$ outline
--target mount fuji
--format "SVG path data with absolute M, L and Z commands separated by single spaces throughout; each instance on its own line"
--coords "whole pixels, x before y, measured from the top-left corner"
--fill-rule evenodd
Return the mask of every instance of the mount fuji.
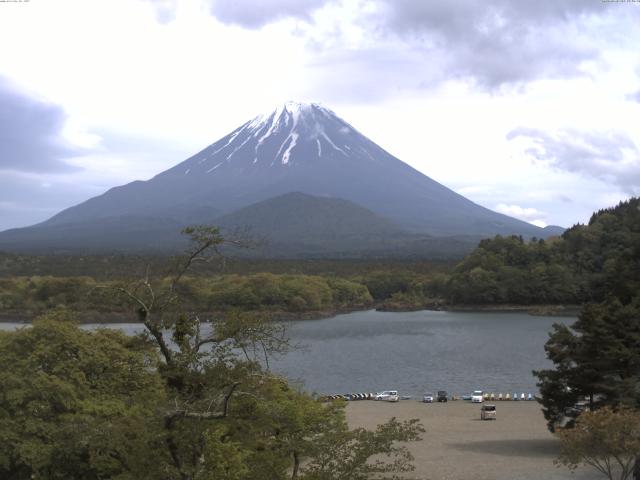
M 146 181 L 137 181 L 115 188 L 59 213 L 43 223 L 0 233 L 0 249 L 41 251 L 170 250 L 180 246 L 178 232 L 183 225 L 207 223 L 233 227 L 252 220 L 260 225 L 245 224 L 267 234 L 288 231 L 289 243 L 302 245 L 301 238 L 323 239 L 323 232 L 330 231 L 333 241 L 330 251 L 341 251 L 340 239 L 343 232 L 356 245 L 359 237 L 369 240 L 356 248 L 383 251 L 390 241 L 398 249 L 399 237 L 412 244 L 426 238 L 460 236 L 470 238 L 507 234 L 543 237 L 558 233 L 561 229 L 544 229 L 490 210 L 476 204 L 419 172 L 384 150 L 328 109 L 318 104 L 287 102 L 269 113 L 255 117 L 195 155 Z M 359 230 L 344 231 L 332 224 L 332 218 L 340 219 L 340 225 L 359 225 Z M 305 217 L 305 222 L 287 216 L 284 212 Z M 277 243 L 284 246 L 288 239 L 280 236 Z M 377 239 L 378 245 L 372 245 L 371 238 Z M 316 251 L 323 250 L 316 240 Z

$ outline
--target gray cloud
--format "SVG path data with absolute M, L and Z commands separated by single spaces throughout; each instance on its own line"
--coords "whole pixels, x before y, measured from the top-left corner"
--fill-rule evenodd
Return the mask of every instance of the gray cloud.
M 632 101 L 640 103 L 640 90 L 639 90 L 635 92 L 626 96 L 626 99 Z
M 148 0 L 154 8 L 156 13 L 156 18 L 160 23 L 165 24 L 175 19 L 177 4 L 177 0 Z
M 327 52 L 321 52 L 313 62 L 306 65 L 314 82 L 307 85 L 307 96 L 314 95 L 320 100 L 329 104 L 354 103 L 371 103 L 405 91 L 420 90 L 436 84 L 443 79 L 442 72 L 437 66 L 440 62 L 433 59 L 432 63 L 424 64 L 419 53 L 409 49 L 399 50 L 392 48 L 381 47 L 358 51 L 338 49 Z
M 91 185 L 71 181 L 63 175 L 40 174 L 13 172 L 3 172 L 0 176 L 0 230 L 31 225 L 46 220 L 63 209 L 83 201 L 92 196 L 101 193 L 101 190 Z
M 538 162 L 542 162 L 556 169 L 590 176 L 616 185 L 632 195 L 640 193 L 640 151 L 633 141 L 623 132 L 606 132 L 580 131 L 568 129 L 550 133 L 541 130 L 521 127 L 513 130 L 506 135 L 508 140 L 523 138 L 529 142 L 530 146 L 525 149 L 525 153 Z
M 60 107 L 31 98 L 11 88 L 8 83 L 0 78 L 0 170 L 6 170 L 40 172 L 60 172 L 77 170 L 77 168 L 65 163 L 64 159 L 75 155 L 80 152 L 71 146 L 62 139 L 61 134 L 66 118 L 65 112 Z
M 607 10 L 600 1 L 568 0 L 541 0 L 534 2 L 515 2 L 511 0 L 489 0 L 482 2 L 471 0 L 455 0 L 436 2 L 405 0 L 378 0 L 383 13 L 367 20 L 376 22 L 384 34 L 397 36 L 423 48 L 427 59 L 432 51 L 445 50 L 448 54 L 448 60 L 444 66 L 450 75 L 473 79 L 481 86 L 491 89 L 506 84 L 518 83 L 540 78 L 577 76 L 581 74 L 579 67 L 582 61 L 597 58 L 599 49 L 591 41 L 580 36 L 580 29 L 575 25 L 587 20 L 590 14 L 618 14 L 611 9 Z M 626 9 L 634 15 L 638 9 Z
M 554 21 L 566 21 L 585 13 L 604 11 L 601 2 L 578 0 L 564 0 L 560 2 L 552 0 L 539 0 L 535 2 L 514 2 L 510 0 L 489 0 L 481 3 L 470 0 L 450 0 L 446 2 L 417 2 L 413 0 L 378 0 L 388 7 L 388 25 L 398 30 L 422 31 L 426 29 L 442 31 L 447 36 L 474 38 L 479 34 L 485 34 L 491 29 L 501 32 L 513 31 L 539 24 L 547 24 Z
M 253 29 L 261 27 L 269 23 L 283 18 L 292 17 L 305 19 L 309 19 L 312 12 L 327 3 L 327 0 L 270 0 L 266 1 L 262 0 L 258 1 L 252 0 L 211 0 L 211 13 L 224 23 L 234 24 Z
M 364 31 L 369 45 L 355 47 L 339 40 L 348 28 L 337 12 L 333 30 L 324 32 L 315 31 L 313 21 L 305 33 L 304 29 L 293 33 L 306 40 L 307 46 L 325 61 L 336 58 L 336 77 L 346 78 L 347 85 L 336 95 L 346 97 L 350 95 L 370 97 L 367 82 L 381 86 L 382 94 L 371 94 L 378 97 L 398 89 L 429 88 L 445 79 L 457 78 L 472 81 L 480 88 L 491 91 L 507 86 L 518 86 L 540 78 L 568 78 L 586 75 L 581 66 L 585 61 L 598 59 L 607 41 L 619 44 L 625 41 L 625 33 L 640 17 L 640 10 L 631 5 L 609 5 L 598 0 L 539 0 L 535 1 L 489 0 L 479 2 L 471 0 L 423 1 L 409 0 L 361 0 L 362 4 L 376 5 L 376 9 L 364 9 L 357 22 Z M 222 22 L 255 29 L 287 17 L 310 20 L 313 12 L 327 4 L 347 4 L 346 0 L 204 0 L 209 4 L 210 12 Z M 412 56 L 412 62 L 401 65 L 379 63 L 380 50 L 392 49 L 401 57 Z M 149 0 L 157 7 L 159 19 L 172 11 L 175 0 Z M 317 82 L 322 92 L 328 90 L 323 79 Z M 610 22 L 590 22 L 594 17 L 607 18 Z M 329 78 L 330 83 L 339 83 L 335 78 Z M 350 63 L 343 62 L 349 56 Z M 363 84 L 356 83 L 360 77 Z
M 314 70 L 309 90 L 320 95 L 323 100 L 331 102 L 378 100 L 404 92 L 429 90 L 448 80 L 455 79 L 467 82 L 482 90 L 493 92 L 505 89 L 520 89 L 529 82 L 539 79 L 569 78 L 589 75 L 585 62 L 594 61 L 606 68 L 602 54 L 613 45 L 620 46 L 627 42 L 631 49 L 635 24 L 640 18 L 640 8 L 611 8 L 598 1 L 566 0 L 543 0 L 535 2 L 515 2 L 508 0 L 490 0 L 480 3 L 473 0 L 454 0 L 442 2 L 403 0 L 371 0 L 378 8 L 362 14 L 356 22 L 367 40 L 355 46 L 350 41 L 352 30 L 336 18 L 335 28 L 322 35 L 315 31 L 313 23 L 302 31 L 308 47 L 314 54 L 314 61 L 308 65 Z
M 573 199 L 570 197 L 566 195 L 562 194 L 555 194 L 553 198 L 558 201 L 561 202 L 569 204 L 569 203 L 573 203 Z

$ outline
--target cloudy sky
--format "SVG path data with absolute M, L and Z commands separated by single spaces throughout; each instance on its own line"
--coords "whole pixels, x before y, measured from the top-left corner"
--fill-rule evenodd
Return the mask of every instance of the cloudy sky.
M 37 223 L 70 206 L 131 180 L 149 178 L 193 154 L 251 118 L 289 100 L 321 102 L 394 155 L 438 181 L 482 205 L 540 225 L 555 224 L 565 226 L 588 221 L 591 212 L 640 193 L 640 1 L 585 0 L 217 0 L 0 0 L 0 230 Z

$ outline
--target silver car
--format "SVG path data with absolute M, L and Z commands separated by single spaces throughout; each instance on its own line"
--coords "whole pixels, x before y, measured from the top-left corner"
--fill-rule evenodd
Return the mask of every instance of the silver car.
M 398 402 L 399 398 L 398 391 L 394 390 L 387 390 L 376 394 L 375 399 L 375 400 L 380 401 Z

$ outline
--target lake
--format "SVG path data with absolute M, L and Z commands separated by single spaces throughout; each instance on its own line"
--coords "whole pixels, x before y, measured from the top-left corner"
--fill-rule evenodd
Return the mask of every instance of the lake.
M 537 389 L 531 370 L 550 367 L 551 363 L 546 359 L 543 347 L 554 322 L 571 323 L 576 319 L 527 315 L 523 313 L 465 312 L 420 311 L 416 312 L 379 312 L 371 310 L 339 315 L 328 319 L 286 322 L 291 341 L 304 347 L 271 361 L 271 368 L 292 380 L 300 382 L 305 390 L 322 394 L 364 392 L 374 392 L 386 389 L 398 389 L 402 395 L 419 395 L 426 391 L 446 390 L 455 394 L 466 394 L 475 389 L 497 392 L 535 393 Z M 141 324 L 116 324 L 108 326 L 132 333 L 142 330 Z M 0 323 L 0 329 L 13 329 L 22 324 Z M 84 328 L 94 328 L 98 325 L 85 325 Z

